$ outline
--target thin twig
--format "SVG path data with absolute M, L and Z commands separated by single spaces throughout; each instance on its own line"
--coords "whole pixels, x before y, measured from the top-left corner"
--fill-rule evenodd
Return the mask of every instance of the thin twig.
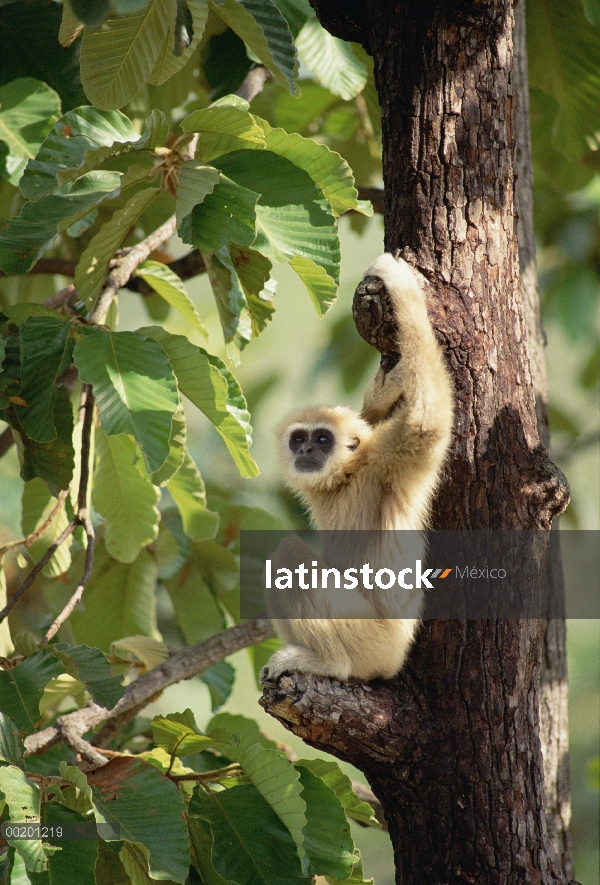
M 32 533 L 24 538 L 9 542 L 0 548 L 0 558 L 9 550 L 22 545 L 28 548 L 39 539 L 43 533 L 47 530 L 61 510 L 69 493 L 69 489 L 65 489 L 60 495 L 55 506 L 45 521 Z
M 89 514 L 87 506 L 87 499 L 90 469 L 91 436 L 92 432 L 95 401 L 91 385 L 85 384 L 82 391 L 82 396 L 84 415 L 83 420 L 80 465 L 80 478 L 77 505 L 77 521 L 85 530 L 87 543 L 84 568 L 81 580 L 68 602 L 47 631 L 42 641 L 49 642 L 56 634 L 81 599 L 86 586 L 91 576 L 94 562 L 95 542 L 95 532 Z
M 14 443 L 14 439 L 11 428 L 7 427 L 0 435 L 0 458 L 4 456 L 10 449 Z
M 4 620 L 18 601 L 32 584 L 59 547 L 69 537 L 79 524 L 79 520 L 76 518 L 70 521 L 70 522 L 57 539 L 47 550 L 38 562 L 36 563 L 22 583 L 12 595 L 4 608 L 0 613 L 0 623 Z

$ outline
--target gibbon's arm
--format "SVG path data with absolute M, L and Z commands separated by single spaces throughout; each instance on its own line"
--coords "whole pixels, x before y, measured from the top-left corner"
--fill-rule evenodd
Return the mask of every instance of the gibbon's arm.
M 388 527 L 417 529 L 426 523 L 430 499 L 438 479 L 451 438 L 453 422 L 453 393 L 450 378 L 426 311 L 425 299 L 414 272 L 406 262 L 384 253 L 368 267 L 355 293 L 353 312 L 359 334 L 382 353 L 380 368 L 365 395 L 362 416 L 374 429 L 368 444 L 369 454 L 366 470 L 371 477 L 391 489 L 399 499 L 403 516 L 402 522 Z

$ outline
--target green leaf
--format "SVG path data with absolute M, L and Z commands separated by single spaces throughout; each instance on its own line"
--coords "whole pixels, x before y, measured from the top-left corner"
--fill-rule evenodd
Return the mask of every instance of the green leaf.
M 233 345 L 234 350 L 230 348 L 228 354 L 232 360 L 239 364 L 239 351 L 254 337 L 258 336 L 272 317 L 274 309 L 271 299 L 274 293 L 275 281 L 268 282 L 272 266 L 271 262 L 259 253 L 231 243 L 229 249 L 222 248 L 216 253 L 203 255 L 215 297 L 226 343 Z
M 75 610 L 69 618 L 74 636 L 79 643 L 100 648 L 107 653 L 112 642 L 121 638 L 141 634 L 160 640 L 156 625 L 156 590 L 157 570 L 156 561 L 147 549 L 142 549 L 136 561 L 130 564 L 120 563 L 109 556 L 102 543 L 96 545 L 95 561 L 91 579 L 85 590 L 85 610 Z M 80 574 L 79 568 L 72 581 L 79 580 Z
M 201 752 L 215 745 L 215 739 L 201 733 L 197 727 L 192 711 L 188 708 L 182 713 L 175 713 L 164 716 L 156 716 L 152 721 L 153 742 L 157 746 L 166 750 L 170 755 L 180 757 Z
M 22 429 L 17 413 L 18 406 L 14 406 L 6 413 L 9 422 L 18 435 L 16 441 L 21 467 L 21 477 L 26 483 L 37 477 L 43 480 L 54 497 L 58 497 L 61 490 L 68 489 L 73 477 L 75 454 L 73 442 L 73 410 L 68 391 L 63 387 L 59 387 L 56 392 L 56 398 L 53 414 L 53 423 L 56 430 L 56 438 L 47 443 L 38 443 L 29 438 Z
M 97 171 L 88 173 L 71 186 L 67 185 L 58 193 L 44 197 L 35 203 L 29 202 L 25 203 L 19 215 L 12 218 L 4 228 L 0 236 L 0 267 L 7 273 L 26 273 L 49 246 L 58 232 L 65 230 L 107 199 L 115 198 L 120 192 L 120 173 L 116 172 Z
M 182 165 L 177 191 L 176 204 L 176 216 L 178 228 L 182 223 L 184 218 L 189 214 L 195 206 L 203 202 L 206 196 L 212 192 L 219 181 L 219 173 L 212 166 L 199 165 L 193 161 L 185 161 Z
M 566 0 L 558 4 L 550 0 L 531 0 L 527 6 L 527 36 L 530 86 L 544 91 L 557 101 L 559 109 L 554 125 L 553 144 L 556 149 L 567 156 L 577 158 L 591 148 L 596 150 L 599 144 L 600 120 L 600 30 L 589 23 L 584 17 L 580 0 Z
M 194 52 L 203 34 L 208 16 L 208 0 L 180 0 L 177 6 L 178 10 L 183 7 L 188 9 L 191 15 L 191 25 L 192 35 L 188 45 L 183 50 L 175 54 L 175 39 L 177 35 L 178 16 L 174 16 L 168 37 L 163 46 L 159 57 L 149 78 L 149 82 L 155 86 L 161 85 L 183 67 Z
M 144 187 L 131 196 L 124 205 L 115 211 L 110 219 L 101 226 L 82 254 L 76 268 L 74 282 L 81 300 L 91 308 L 96 297 L 100 291 L 107 275 L 110 262 L 142 214 L 153 202 L 160 192 L 159 188 Z
M 177 621 L 188 645 L 199 642 L 223 630 L 226 625 L 224 614 L 206 580 L 203 569 L 193 561 L 187 565 L 181 574 L 163 581 L 175 610 Z
M 40 807 L 41 793 L 39 787 L 27 778 L 22 770 L 12 765 L 0 767 L 0 792 L 6 800 L 10 813 L 10 820 L 14 823 L 40 820 Z M 47 858 L 43 848 L 41 840 L 8 839 L 8 844 L 14 846 L 24 861 L 28 870 L 39 873 L 47 868 Z
M 365 880 L 360 852 L 355 848 L 355 858 L 354 863 L 350 877 L 345 879 L 341 880 L 328 876 L 326 878 L 328 885 L 341 885 L 342 881 L 346 885 L 374 885 L 374 879 Z
M 300 782 L 300 774 L 286 756 L 279 751 L 265 748 L 256 743 L 240 755 L 238 761 L 245 773 L 287 829 L 294 840 L 299 858 L 302 862 L 306 856 L 303 846 L 304 839 L 303 830 L 307 826 L 306 803 L 302 795 L 302 786 Z
M 174 784 L 161 774 L 157 768 L 138 759 L 121 758 L 111 760 L 105 765 L 87 773 L 87 779 L 92 788 L 94 806 L 97 820 L 107 823 L 120 824 L 122 840 L 141 843 L 149 852 L 150 875 L 154 878 L 168 878 L 178 883 L 186 882 L 190 860 L 187 828 L 184 815 L 186 808 L 184 799 Z M 145 813 L 140 814 L 141 807 Z
M 256 213 L 255 207 L 259 196 L 258 192 L 239 185 L 220 173 L 219 182 L 211 193 L 207 195 L 201 204 L 195 206 L 190 215 L 183 219 L 179 232 L 182 241 L 209 253 L 233 241 L 249 246 L 255 239 Z
M 103 429 L 107 435 L 126 433 L 132 434 L 145 454 L 150 473 L 158 470 L 168 457 L 172 417 L 179 404 L 176 383 L 167 355 L 159 344 L 138 332 L 117 332 L 96 328 L 85 328 L 85 334 L 75 346 L 74 357 L 82 381 L 93 385 Z
M 242 885 L 291 885 L 311 882 L 313 878 L 302 875 L 295 845 L 288 831 L 254 785 L 248 784 L 208 794 L 196 786 L 190 804 L 188 813 L 209 822 L 214 839 L 212 861 L 217 872 L 227 880 Z
M 189 296 L 181 279 L 165 265 L 157 261 L 148 260 L 139 267 L 136 274 L 146 281 L 164 300 L 180 313 L 187 322 L 203 336 L 207 337 L 207 331 L 199 316 L 195 306 Z
M 166 0 L 150 0 L 147 6 L 137 14 L 126 16 L 110 15 L 100 27 L 92 31 L 86 28 L 81 47 L 81 75 L 83 87 L 90 102 L 101 109 L 113 109 L 123 106 L 134 97 L 149 80 L 169 35 L 171 3 Z
M 287 158 L 268 151 L 238 151 L 213 160 L 214 165 L 241 186 L 261 193 L 256 208 L 256 237 L 252 242 L 252 247 L 273 261 L 308 260 L 322 268 L 335 286 L 339 279 L 340 252 L 336 221 L 331 213 L 329 204 L 306 171 L 300 168 Z M 194 210 L 193 217 L 204 208 L 205 204 Z M 314 295 L 316 299 L 323 286 L 323 282 Z
M 200 136 L 195 156 L 205 162 L 217 156 L 246 147 L 266 149 L 265 133 L 261 123 L 248 110 L 234 106 L 212 106 L 192 113 L 182 121 L 181 126 L 184 132 L 199 132 Z
M 235 668 L 227 661 L 220 661 L 209 668 L 200 675 L 201 681 L 205 683 L 208 687 L 211 699 L 212 711 L 216 711 L 226 702 L 230 695 L 235 681 Z
M 367 81 L 367 71 L 360 61 L 354 56 L 350 44 L 332 35 L 322 27 L 316 18 L 309 18 L 303 26 L 296 39 L 297 50 L 302 61 L 315 77 L 316 81 L 344 100 L 349 101 L 362 91 Z
M 337 762 L 319 758 L 309 760 L 301 759 L 296 763 L 310 770 L 313 774 L 321 779 L 335 794 L 340 801 L 347 816 L 365 826 L 370 826 L 381 829 L 381 825 L 375 816 L 372 808 L 367 802 L 361 801 L 354 792 L 350 779 L 340 768 Z
M 39 703 L 46 685 L 63 671 L 62 665 L 50 651 L 38 651 L 9 670 L 0 670 L 0 707 L 3 713 L 10 718 L 21 732 L 27 734 L 33 733 L 40 721 Z
M 287 133 L 283 129 L 270 127 L 266 121 L 260 120 L 261 124 L 265 130 L 265 135 L 267 150 L 287 159 L 308 174 L 327 200 L 334 215 L 338 216 L 351 209 L 369 216 L 373 214 L 372 205 L 367 202 L 358 200 L 358 192 L 354 185 L 354 177 L 348 163 L 338 154 L 325 145 L 295 133 Z
M 205 487 L 199 471 L 195 463 L 186 450 L 184 454 L 183 462 L 179 469 L 168 481 L 167 487 L 179 510 L 182 520 L 185 533 L 194 540 L 199 541 L 209 540 L 215 536 L 219 523 L 219 515 L 207 509 Z
M 281 84 L 288 87 L 291 92 L 298 92 L 295 82 L 298 66 L 296 52 L 290 31 L 285 19 L 271 0 L 212 0 L 211 7 L 250 48 Z
M 96 881 L 94 874 L 95 865 L 98 854 L 98 842 L 84 839 L 76 840 L 48 839 L 49 844 L 60 848 L 48 857 L 48 871 L 34 878 L 35 885 L 55 885 L 55 883 L 77 883 L 77 885 L 95 885 Z M 41 817 L 42 823 L 55 826 L 90 823 L 89 819 L 60 803 L 50 801 L 42 804 Z
M 167 660 L 169 656 L 169 650 L 163 643 L 146 636 L 132 636 L 123 638 L 112 643 L 110 647 L 110 655 L 122 661 L 140 661 L 146 669 L 151 669 Z
M 350 832 L 350 828 L 340 801 L 332 790 L 306 767 L 298 765 L 302 787 L 302 796 L 306 803 L 306 811 L 307 825 L 304 831 L 304 848 L 310 860 L 312 872 L 318 875 L 326 875 L 344 880 L 350 876 L 355 862 L 354 845 Z
M 94 479 L 92 502 L 96 510 L 105 519 L 105 531 L 104 538 L 107 550 L 114 559 L 124 563 L 131 563 L 135 561 L 141 549 L 154 541 L 158 534 L 158 524 L 160 516 L 157 506 L 161 495 L 146 473 L 132 437 L 125 434 L 107 437 L 101 430 L 96 433 L 96 448 L 98 459 Z
M 49 442 L 57 437 L 57 432 L 54 422 L 54 413 L 57 397 L 57 383 L 66 368 L 71 364 L 74 343 L 70 336 L 71 324 L 58 318 L 32 317 L 20 326 L 21 380 L 21 396 L 27 402 L 27 407 L 18 407 L 17 412 L 21 426 L 29 438 L 40 443 Z
M 60 116 L 60 98 L 47 84 L 31 78 L 21 78 L 0 86 L 0 140 L 4 141 L 8 148 L 8 154 L 5 160 L 6 166 L 6 176 L 13 185 L 17 185 L 28 160 L 33 158 L 54 122 Z
M 599 0 L 584 0 L 584 12 L 587 19 L 592 25 L 600 25 L 600 4 Z
M 163 142 L 169 133 L 166 119 L 160 111 L 154 111 L 146 120 L 146 127 L 141 136 L 126 116 L 119 111 L 103 111 L 92 107 L 84 106 L 66 114 L 54 124 L 53 128 L 42 144 L 35 158 L 28 163 L 19 185 L 23 193 L 28 199 L 35 200 L 55 192 L 58 187 L 96 168 L 108 159 L 155 147 Z
M 318 266 L 313 259 L 303 256 L 291 258 L 290 264 L 305 285 L 315 308 L 319 316 L 323 316 L 335 300 L 337 293 L 337 284 L 323 267 Z
M 223 33 L 211 36 L 202 55 L 202 70 L 205 78 L 210 88 L 210 96 L 211 100 L 219 98 L 235 92 L 243 81 L 252 65 L 252 61 L 247 56 L 245 43 L 228 27 Z
M 203 885 L 228 885 L 227 881 L 216 871 L 213 862 L 214 839 L 208 822 L 193 816 L 188 816 L 188 826 L 190 835 L 192 854 L 192 862 L 195 868 L 199 871 Z
M 223 740 L 223 732 L 227 732 L 231 737 L 231 741 L 227 743 L 227 748 L 223 747 L 223 752 L 231 761 L 237 761 L 244 752 L 254 746 L 259 745 L 266 749 L 276 749 L 276 743 L 263 735 L 260 731 L 258 723 L 254 720 L 239 714 L 232 714 L 223 712 L 214 716 L 206 726 L 206 730 L 209 735 L 218 735 L 221 741 Z
M 100 649 L 90 647 L 85 645 L 71 646 L 66 643 L 57 643 L 49 648 L 60 660 L 67 674 L 84 684 L 95 702 L 109 710 L 113 708 L 123 695 L 126 689 L 121 684 L 121 676 L 112 676 L 110 666 L 104 654 Z
M 24 484 L 22 500 L 22 528 L 25 536 L 32 534 L 46 521 L 57 505 L 57 499 L 53 497 L 45 483 L 38 477 Z M 44 554 L 50 545 L 54 543 L 69 523 L 67 513 L 63 507 L 50 524 L 35 542 L 28 547 L 29 553 L 34 562 L 38 561 Z M 44 568 L 43 573 L 50 577 L 55 577 L 67 571 L 71 562 L 71 554 L 72 536 L 69 536 L 57 550 Z
M 250 417 L 239 384 L 221 360 L 189 342 L 184 336 L 173 335 L 158 327 L 148 327 L 138 331 L 152 338 L 162 346 L 167 353 L 177 379 L 179 390 L 193 402 L 212 422 L 224 440 L 242 476 L 250 477 L 258 475 L 258 468 L 249 454 L 251 439 Z
M 187 433 L 184 410 L 181 404 L 173 415 L 170 438 L 169 442 L 170 448 L 169 455 L 159 470 L 151 475 L 151 481 L 154 486 L 165 486 L 169 480 L 179 469 L 183 462 L 185 451 L 185 446 Z
M 0 712 L 0 761 L 10 763 L 20 767 L 22 762 L 24 747 L 17 727 L 13 721 L 4 713 Z

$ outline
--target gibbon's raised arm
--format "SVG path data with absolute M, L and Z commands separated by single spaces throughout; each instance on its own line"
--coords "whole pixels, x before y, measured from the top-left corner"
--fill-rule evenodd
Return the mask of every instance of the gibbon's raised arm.
M 425 300 L 413 270 L 402 260 L 385 253 L 368 267 L 354 297 L 353 312 L 359 334 L 381 353 L 380 367 L 365 397 L 361 416 L 343 407 L 311 407 L 291 414 L 277 430 L 279 457 L 288 485 L 299 493 L 310 512 L 313 525 L 320 530 L 413 530 L 418 540 L 411 548 L 411 557 L 422 555 L 422 540 L 417 533 L 427 525 L 431 502 L 450 443 L 453 419 L 453 397 L 450 379 L 426 311 Z M 267 607 L 275 612 L 285 603 L 294 616 L 273 622 L 279 635 L 288 644 L 272 657 L 262 676 L 263 682 L 278 678 L 283 672 L 297 670 L 345 679 L 391 678 L 401 669 L 417 626 L 423 591 L 410 589 L 392 599 L 376 586 L 357 588 L 377 616 L 352 618 L 314 618 L 312 604 L 301 589 L 267 591 Z M 380 559 L 382 550 L 400 549 L 405 542 L 380 536 L 372 553 L 374 561 Z M 294 592 L 292 608 L 282 595 Z

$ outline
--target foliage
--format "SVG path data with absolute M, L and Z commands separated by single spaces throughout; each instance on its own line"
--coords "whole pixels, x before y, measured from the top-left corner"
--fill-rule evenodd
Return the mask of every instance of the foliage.
M 24 539 L 0 549 L 0 608 L 5 600 L 4 564 L 15 590 L 25 564 L 37 581 L 26 597 L 28 634 L 19 633 L 20 609 L 0 626 L 0 812 L 4 822 L 33 818 L 57 824 L 116 824 L 120 838 L 73 842 L 10 839 L 0 862 L 0 878 L 12 884 L 47 881 L 72 883 L 227 882 L 243 885 L 309 882 L 317 875 L 358 884 L 365 880 L 348 821 L 380 826 L 335 761 L 291 759 L 246 718 L 218 712 L 202 732 L 189 710 L 123 726 L 112 740 L 107 764 L 82 772 L 76 753 L 92 749 L 83 736 L 36 756 L 23 755 L 29 741 L 57 719 L 94 702 L 100 708 L 113 708 L 134 676 L 164 665 L 173 645 L 203 642 L 238 621 L 239 530 L 281 526 L 279 519 L 205 480 L 189 451 L 188 422 L 194 408 L 204 415 L 240 478 L 256 477 L 249 404 L 234 372 L 249 344 L 275 317 L 273 263 L 287 263 L 302 281 L 316 314 L 323 316 L 336 299 L 341 265 L 337 218 L 349 211 L 356 231 L 371 210 L 356 190 L 380 182 L 380 124 L 372 62 L 361 47 L 343 43 L 323 30 L 306 0 L 81 0 L 9 0 L 0 5 L 3 53 L 0 62 L 0 270 L 0 418 L 19 451 Z M 532 119 L 540 242 L 555 256 L 544 268 L 545 305 L 569 334 L 590 346 L 580 383 L 592 390 L 598 379 L 598 345 L 591 340 L 598 290 L 598 132 L 600 37 L 594 4 L 570 0 L 558 10 L 540 0 L 529 5 Z M 321 362 L 351 392 L 362 381 L 367 351 L 353 350 L 348 317 L 334 323 Z M 204 273 L 209 279 L 222 331 L 225 359 L 218 355 L 184 281 Z M 215 711 L 228 699 L 236 676 L 231 662 L 220 660 L 200 672 Z M 119 329 L 118 300 L 141 299 L 154 323 L 131 331 Z M 270 77 L 250 102 L 235 94 L 265 67 Z M 250 650 L 257 671 L 274 646 L 269 639 Z M 176 233 L 191 250 L 174 262 L 169 240 Z M 248 394 L 256 404 L 276 380 L 275 374 Z M 179 316 L 178 335 L 161 325 L 171 309 Z M 551 76 L 543 61 L 552 52 Z

